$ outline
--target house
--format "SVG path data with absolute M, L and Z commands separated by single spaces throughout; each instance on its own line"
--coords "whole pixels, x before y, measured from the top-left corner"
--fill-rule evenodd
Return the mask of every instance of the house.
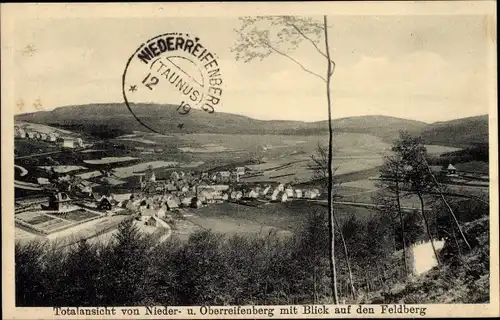
M 263 188 L 263 189 L 259 191 L 260 196 L 261 196 L 265 197 L 269 192 L 271 188 L 271 186 L 267 185 Z
M 236 169 L 235 170 L 238 175 L 244 175 L 245 173 L 246 168 L 244 167 L 236 167 Z
M 231 173 L 228 171 L 222 171 L 218 173 L 219 176 L 221 180 L 228 179 L 230 178 Z
M 26 134 L 29 140 L 30 139 L 35 139 L 36 137 L 35 132 L 28 131 L 30 132 L 26 132 Z
M 148 218 L 150 219 L 145 220 L 144 224 L 147 226 L 155 227 L 157 226 L 157 222 L 155 218 L 152 216 L 150 217 Z
M 250 190 L 244 194 L 244 197 L 247 198 L 258 198 L 259 194 L 255 189 L 252 189 Z
M 314 199 L 318 196 L 317 195 L 313 190 L 306 190 L 304 193 L 304 198 L 309 199 Z
M 41 134 L 38 132 L 34 132 L 34 138 L 38 140 L 41 140 Z
M 180 177 L 178 173 L 174 171 L 171 174 L 171 180 L 175 181 L 174 182 L 179 180 Z
M 178 204 L 177 203 L 174 199 L 168 199 L 165 203 L 167 210 L 170 211 L 178 210 L 179 208 Z
M 47 205 L 43 205 L 42 203 L 42 209 L 47 210 L 62 212 L 68 211 L 74 208 L 72 207 L 71 203 L 72 201 L 70 198 L 66 193 L 62 192 L 57 192 L 59 193 L 54 194 L 50 197 L 49 198 L 49 204 Z
M 65 148 L 75 148 L 75 141 L 73 139 L 69 138 L 64 138 L 62 142 L 62 147 Z
M 146 208 L 141 211 L 141 216 L 144 217 L 152 217 L 157 213 L 153 208 L 152 206 L 147 206 Z
M 137 205 L 135 204 L 133 200 L 129 200 L 127 204 L 126 202 L 125 208 L 135 213 L 138 209 Z
M 15 137 L 22 138 L 26 138 L 26 133 L 24 129 L 16 126 L 15 129 Z
M 48 133 L 46 140 L 46 141 L 51 142 L 56 142 L 57 140 L 57 136 L 53 133 L 49 134 Z
M 47 134 L 43 133 L 40 133 L 40 140 L 46 141 L 47 139 Z
M 288 200 L 288 196 L 287 195 L 284 191 L 280 191 L 278 194 L 277 199 L 277 201 L 284 202 L 286 202 Z
M 243 194 L 241 191 L 232 191 L 230 195 L 230 198 L 236 200 L 238 200 L 242 198 Z
M 220 203 L 228 200 L 229 196 L 227 193 L 216 193 L 213 198 L 214 200 L 215 201 Z
M 90 182 L 86 181 L 81 181 L 77 186 L 79 189 L 81 193 L 88 194 L 90 197 L 92 194 L 92 186 Z
M 285 188 L 283 184 L 279 183 L 281 184 L 278 184 L 277 189 L 280 191 L 284 191 Z
M 77 138 L 74 143 L 75 145 L 75 147 L 83 147 L 84 145 L 83 140 L 81 138 Z
M 193 197 L 191 203 L 190 207 L 191 206 L 193 208 L 199 208 L 203 205 L 202 204 L 201 200 L 197 197 Z
M 184 207 L 189 207 L 191 204 L 193 197 L 194 196 L 186 196 L 181 199 L 181 205 Z
M 108 198 L 103 196 L 101 200 L 99 202 L 97 206 L 97 209 L 102 210 L 111 210 L 112 207 L 111 202 Z
M 277 188 L 273 190 L 273 192 L 269 195 L 267 196 L 267 200 L 268 199 L 271 201 L 286 202 L 288 198 L 287 194 L 283 191 L 281 191 Z
M 450 176 L 455 176 L 457 175 L 457 171 L 456 167 L 455 167 L 451 164 L 449 164 L 447 168 L 447 175 Z
M 292 198 L 294 195 L 293 189 L 291 188 L 286 188 L 284 191 L 287 195 L 288 198 Z
M 294 198 L 301 198 L 303 197 L 303 193 L 302 190 L 298 189 L 295 189 L 294 192 Z
M 165 206 L 164 204 L 161 206 L 160 207 L 156 213 L 156 216 L 161 219 L 164 218 L 165 218 L 167 210 L 166 204 Z
M 240 174 L 237 172 L 231 172 L 230 179 L 230 181 L 233 181 L 239 183 L 240 181 Z
M 155 149 L 155 152 L 158 153 L 162 153 L 163 151 L 163 149 Z
M 213 202 L 214 198 L 215 194 L 216 196 L 217 191 L 211 188 L 205 188 L 198 192 L 198 200 L 199 198 L 202 202 L 203 203 L 208 203 Z
M 278 195 L 280 191 L 277 188 L 275 189 L 270 193 L 266 196 L 267 199 L 271 201 L 277 201 L 278 197 Z

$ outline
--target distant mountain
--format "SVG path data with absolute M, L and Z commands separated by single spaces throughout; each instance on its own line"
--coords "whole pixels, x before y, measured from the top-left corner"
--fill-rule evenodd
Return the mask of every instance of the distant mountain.
M 177 106 L 171 105 L 147 104 L 132 104 L 131 107 L 137 117 L 154 130 L 165 133 L 210 133 L 233 134 L 272 134 L 295 135 L 322 135 L 328 133 L 328 121 L 311 122 L 280 120 L 259 120 L 240 115 L 218 112 L 212 114 L 193 108 L 188 115 L 182 115 L 177 112 Z M 371 134 L 390 142 L 397 137 L 400 130 L 406 130 L 413 134 L 422 135 L 428 144 L 438 144 L 452 146 L 467 146 L 471 143 L 488 141 L 488 121 L 487 116 L 482 116 L 428 124 L 423 122 L 379 115 L 351 117 L 332 120 L 335 132 L 347 132 Z M 16 120 L 49 125 L 103 138 L 110 138 L 135 131 L 147 131 L 147 129 L 136 120 L 123 103 L 110 104 L 95 104 L 61 107 L 51 111 L 24 114 L 16 116 Z
M 471 117 L 447 121 L 434 123 L 425 127 L 421 134 L 427 144 L 435 144 L 459 147 L 467 147 L 474 144 L 488 143 L 489 139 L 488 119 L 488 115 L 482 115 L 480 116 Z
M 258 120 L 244 116 L 227 113 L 217 112 L 210 114 L 200 110 L 192 109 L 188 115 L 180 115 L 177 111 L 177 106 L 152 104 L 130 105 L 134 112 L 143 122 L 153 129 L 162 132 L 246 134 L 316 135 L 327 134 L 328 130 L 327 121 L 310 122 L 279 120 Z M 30 113 L 16 116 L 16 120 L 49 125 L 94 135 L 108 134 L 110 137 L 134 131 L 148 131 L 132 115 L 124 104 L 93 104 L 87 105 L 61 107 L 51 111 Z M 362 116 L 336 119 L 332 122 L 336 132 L 351 132 L 371 134 L 386 139 L 392 139 L 396 137 L 399 130 L 406 129 L 413 133 L 418 133 L 425 127 L 427 123 L 416 121 L 384 116 Z M 183 123 L 182 129 L 178 126 Z

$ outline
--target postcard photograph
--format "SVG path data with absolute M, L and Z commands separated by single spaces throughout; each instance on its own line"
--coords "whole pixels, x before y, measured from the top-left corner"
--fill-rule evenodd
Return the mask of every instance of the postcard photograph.
M 2 66 L 2 121 L 2 190 L 3 229 L 10 234 L 2 247 L 11 261 L 7 277 L 11 284 L 9 299 L 17 309 L 49 308 L 48 317 L 134 316 L 171 317 L 255 317 L 410 316 L 428 316 L 425 305 L 447 305 L 448 314 L 454 314 L 453 305 L 476 305 L 477 310 L 498 305 L 498 251 L 498 206 L 496 82 L 496 12 L 477 8 L 423 13 L 421 5 L 402 4 L 406 10 L 343 13 L 341 5 L 301 12 L 291 4 L 266 12 L 244 5 L 228 16 L 206 4 L 143 4 L 133 5 L 2 5 Z M 182 307 L 204 306 L 186 312 Z

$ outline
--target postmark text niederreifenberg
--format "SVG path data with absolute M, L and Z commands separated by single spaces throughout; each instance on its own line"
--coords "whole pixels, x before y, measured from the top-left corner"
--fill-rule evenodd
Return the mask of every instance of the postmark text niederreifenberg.
M 140 60 L 143 64 L 149 65 L 150 70 L 157 75 L 152 77 L 149 72 L 143 82 L 148 87 L 155 85 L 164 78 L 181 93 L 188 98 L 188 102 L 182 101 L 180 106 L 185 113 L 189 112 L 191 106 L 198 106 L 203 110 L 212 114 L 215 110 L 215 106 L 219 103 L 222 93 L 222 79 L 218 62 L 215 55 L 202 45 L 199 38 L 193 38 L 187 34 L 167 34 L 159 36 L 148 41 L 136 54 L 136 58 Z M 197 66 L 198 70 L 200 74 L 196 76 L 186 70 L 178 63 L 186 60 Z

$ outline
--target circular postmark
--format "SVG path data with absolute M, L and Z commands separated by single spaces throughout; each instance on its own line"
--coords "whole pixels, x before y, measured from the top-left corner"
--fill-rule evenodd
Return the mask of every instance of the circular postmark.
M 150 130 L 156 133 L 165 133 L 166 129 L 161 125 L 159 119 L 166 115 L 170 117 L 188 114 L 192 108 L 198 108 L 208 113 L 213 113 L 222 96 L 222 78 L 217 56 L 203 45 L 199 38 L 185 33 L 166 33 L 157 36 L 140 45 L 127 62 L 122 78 L 122 91 L 125 103 L 127 107 L 137 121 Z M 157 107 L 154 115 L 141 112 L 141 107 L 153 105 Z

